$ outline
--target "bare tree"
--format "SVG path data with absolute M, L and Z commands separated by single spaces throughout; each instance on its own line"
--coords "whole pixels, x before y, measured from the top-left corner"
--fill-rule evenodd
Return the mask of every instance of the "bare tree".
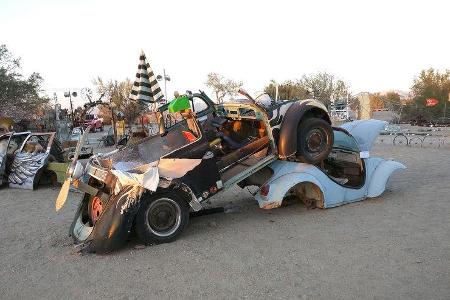
M 222 103 L 226 95 L 232 96 L 237 94 L 237 90 L 244 84 L 240 81 L 235 81 L 231 79 L 227 79 L 220 75 L 216 73 L 209 73 L 207 76 L 207 80 L 206 85 L 214 91 L 216 97 L 217 103 Z
M 132 122 L 140 115 L 148 110 L 146 106 L 129 99 L 129 95 L 131 91 L 133 83 L 128 79 L 123 81 L 111 80 L 109 82 L 105 82 L 99 77 L 94 79 L 93 83 L 96 87 L 98 93 L 102 93 L 106 92 L 110 96 L 115 108 L 123 113 L 128 122 Z

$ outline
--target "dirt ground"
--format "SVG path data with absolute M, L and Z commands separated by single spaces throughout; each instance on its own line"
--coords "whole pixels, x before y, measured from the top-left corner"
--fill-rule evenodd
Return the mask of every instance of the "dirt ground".
M 68 231 L 80 194 L 71 193 L 65 207 L 57 214 L 54 210 L 54 202 L 59 189 L 41 187 L 36 191 L 27 191 L 4 188 L 0 190 L 0 299 L 51 298 L 111 298 L 118 299 L 141 298 L 153 299 L 186 297 L 190 299 L 207 298 L 361 299 L 450 299 L 450 149 L 419 148 L 381 144 L 376 146 L 372 154 L 395 159 L 405 163 L 409 169 L 394 174 L 385 193 L 377 198 L 326 210 L 306 210 L 302 204 L 294 204 L 270 211 L 260 210 L 248 191 L 235 188 L 219 195 L 216 204 L 232 204 L 235 212 L 193 218 L 183 235 L 173 243 L 140 248 L 132 240 L 123 250 L 107 255 L 80 255 L 75 252 Z

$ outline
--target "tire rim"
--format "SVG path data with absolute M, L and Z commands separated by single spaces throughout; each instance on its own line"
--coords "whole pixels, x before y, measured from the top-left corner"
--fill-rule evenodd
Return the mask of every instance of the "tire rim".
M 324 136 L 326 137 L 326 134 L 321 129 L 317 128 L 316 128 L 312 130 L 311 130 L 308 135 L 306 139 L 306 144 L 308 152 L 313 153 L 319 153 L 324 149 L 325 143 L 326 138 L 324 140 Z
M 166 237 L 171 235 L 179 228 L 181 221 L 181 210 L 179 205 L 173 200 L 169 198 L 160 198 L 151 203 L 147 211 L 147 223 L 148 227 L 152 233 L 158 236 L 162 237 Z
M 102 202 L 100 198 L 96 196 L 92 198 L 91 203 L 91 219 L 93 224 L 95 224 L 100 217 L 102 213 L 103 209 Z

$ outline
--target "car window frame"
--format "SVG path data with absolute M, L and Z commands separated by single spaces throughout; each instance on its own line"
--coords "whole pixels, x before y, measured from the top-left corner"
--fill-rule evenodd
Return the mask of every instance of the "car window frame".
M 44 136 L 48 135 L 50 136 L 48 141 L 47 146 L 45 150 L 45 153 L 50 153 L 50 150 L 53 144 L 55 133 L 53 132 L 49 133 L 32 133 L 28 135 L 22 144 L 18 153 L 22 153 L 25 146 L 29 139 L 34 136 Z
M 335 145 L 336 139 L 334 139 L 333 145 L 333 149 L 337 149 L 354 152 L 360 154 L 361 152 L 359 145 L 356 139 L 346 130 L 342 128 L 338 127 L 333 127 L 333 135 L 335 131 L 336 131 L 344 133 L 347 137 L 351 139 L 356 146 L 356 150 L 354 149 L 345 148 L 341 147 L 336 147 Z

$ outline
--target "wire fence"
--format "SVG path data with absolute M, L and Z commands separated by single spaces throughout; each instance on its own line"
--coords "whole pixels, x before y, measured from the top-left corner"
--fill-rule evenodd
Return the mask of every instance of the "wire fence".
M 378 136 L 377 143 L 382 144 L 390 144 L 396 146 L 418 147 L 423 148 L 423 147 L 434 148 L 450 148 L 450 134 L 446 133 L 440 133 L 400 132 L 393 133 L 389 133 Z

